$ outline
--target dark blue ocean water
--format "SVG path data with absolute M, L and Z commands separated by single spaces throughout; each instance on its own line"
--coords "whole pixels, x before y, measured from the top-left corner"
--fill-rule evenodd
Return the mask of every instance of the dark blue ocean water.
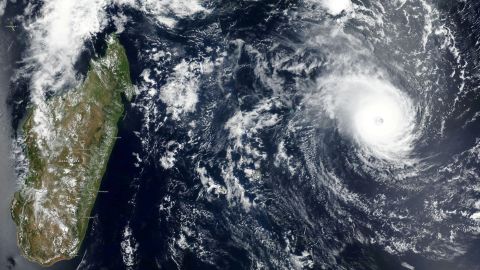
M 302 37 L 292 28 L 288 16 L 282 10 L 299 8 L 296 1 L 229 2 L 215 4 L 214 12 L 205 17 L 180 21 L 176 29 L 167 29 L 154 25 L 148 17 L 134 10 L 121 10 L 132 19 L 120 37 L 121 43 L 125 46 L 131 66 L 131 75 L 135 84 L 142 84 L 141 72 L 145 69 L 159 65 L 142 52 L 161 42 L 166 51 L 173 47 L 178 53 L 170 60 L 161 62 L 163 70 L 170 71 L 182 58 L 194 59 L 205 53 L 207 47 L 221 47 L 231 55 L 235 63 L 226 63 L 221 87 L 213 83 L 202 84 L 197 112 L 188 117 L 209 123 L 204 130 L 196 130 L 200 143 L 187 144 L 178 154 L 174 168 L 168 170 L 160 166 L 159 159 L 165 150 L 165 143 L 171 141 L 189 141 L 186 127 L 170 120 L 149 123 L 148 135 L 145 128 L 143 110 L 147 98 L 143 92 L 130 104 L 126 103 L 125 116 L 119 124 L 119 139 L 114 148 L 101 187 L 102 192 L 98 195 L 92 215 L 92 221 L 79 257 L 69 262 L 60 263 L 48 269 L 231 269 L 255 269 L 255 260 L 263 262 L 266 269 L 276 269 L 272 258 L 283 260 L 281 250 L 265 248 L 262 242 L 255 238 L 258 230 L 266 231 L 279 247 L 286 242 L 281 236 L 286 227 L 295 231 L 298 237 L 295 244 L 296 250 L 310 249 L 314 252 L 315 269 L 320 269 L 323 257 L 329 251 L 321 250 L 348 238 L 347 228 L 329 219 L 328 209 L 323 205 L 330 195 L 310 186 L 306 175 L 294 178 L 275 166 L 272 158 L 261 170 L 267 180 L 259 184 L 249 182 L 242 174 L 237 176 L 247 188 L 247 197 L 266 207 L 245 212 L 240 206 L 231 207 L 225 200 L 207 200 L 201 198 L 201 187 L 194 171 L 197 161 L 204 162 L 214 177 L 221 178 L 219 169 L 214 166 L 226 160 L 227 135 L 223 125 L 239 108 L 249 111 L 263 98 L 272 95 L 272 90 L 260 83 L 254 68 L 258 60 L 253 53 L 244 50 L 237 54 L 231 42 L 238 39 L 267 51 L 265 58 L 269 61 L 281 53 L 293 55 L 294 48 L 284 45 L 272 52 L 268 49 L 277 41 L 288 40 L 289 46 L 302 43 Z M 350 269 L 407 269 L 400 264 L 406 261 L 417 269 L 433 270 L 442 269 L 479 269 L 480 241 L 472 236 L 467 253 L 450 261 L 407 252 L 400 255 L 389 254 L 380 246 L 349 242 L 335 258 L 337 264 Z M 446 126 L 446 137 L 433 145 L 425 146 L 425 150 L 439 153 L 437 162 L 448 160 L 451 154 L 471 148 L 478 137 L 480 121 L 475 122 L 466 129 L 460 129 L 464 122 L 480 110 L 477 94 L 463 99 L 464 107 L 471 108 L 467 114 L 462 111 L 454 112 Z M 475 44 L 480 35 L 477 19 L 480 6 L 470 1 L 468 8 L 444 2 L 438 4 L 449 19 L 449 23 L 458 30 L 458 42 L 462 53 L 473 63 L 479 61 Z M 379 187 L 366 175 L 361 183 L 342 161 L 349 146 L 333 131 L 323 138 L 334 146 L 325 150 L 338 170 L 342 172 L 350 189 L 363 194 L 374 193 Z M 13 84 L 11 101 L 14 129 L 23 114 L 28 96 L 28 83 L 20 80 Z M 192 244 L 201 241 L 206 252 L 211 254 L 211 260 L 208 264 L 203 255 L 188 249 L 179 249 L 173 241 L 186 223 L 197 231 L 185 240 Z M 135 264 L 128 268 L 123 261 L 122 244 L 126 227 L 130 228 L 138 248 L 135 254 Z M 266 153 L 273 156 L 277 141 L 287 129 L 281 126 L 263 132 L 260 137 Z M 103 49 L 103 37 L 115 30 L 109 26 L 88 49 L 78 64 L 79 73 L 85 71 L 90 57 Z M 287 93 L 294 97 L 297 95 L 294 76 L 316 77 L 323 72 L 320 68 L 309 74 L 296 75 L 285 72 Z M 23 269 L 24 263 L 13 250 L 12 255 L 2 259 L 10 264 L 4 269 Z M 17 36 L 8 37 L 18 43 L 13 59 L 20 59 L 25 37 L 20 30 Z M 319 222 L 312 228 L 307 226 L 299 213 L 302 206 Z M 290 108 L 277 108 L 277 113 L 287 117 L 299 107 L 297 98 L 292 98 Z M 23 4 L 19 3 L 10 7 L 4 21 L 21 12 Z M 322 235 L 320 226 L 330 226 L 334 235 Z M 160 102 L 154 103 L 164 118 L 166 107 Z M 409 202 L 413 205 L 418 204 L 424 198 L 420 195 Z M 157 80 L 164 83 L 168 76 L 166 72 L 159 75 Z M 214 112 L 206 118 L 210 104 L 215 104 Z M 215 24 L 215 35 L 209 35 L 207 30 Z M 228 67 L 242 66 L 230 75 Z M 303 200 L 303 205 L 293 205 L 296 200 Z M 467 87 L 474 87 L 476 83 L 473 79 Z M 474 74 L 476 66 L 472 64 L 469 68 Z M 111 14 L 117 13 L 119 9 L 111 8 Z M 371 234 L 377 229 L 363 229 Z M 233 159 L 237 161 L 243 157 L 234 155 Z M 223 91 L 232 91 L 228 98 Z M 142 162 L 137 161 L 136 153 L 141 157 Z M 454 60 L 447 57 L 446 65 Z M 451 80 L 452 90 L 456 82 Z

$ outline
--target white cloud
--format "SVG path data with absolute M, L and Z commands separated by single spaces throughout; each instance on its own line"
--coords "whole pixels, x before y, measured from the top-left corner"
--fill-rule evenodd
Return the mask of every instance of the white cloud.
M 160 165 L 165 169 L 170 169 L 174 167 L 176 162 L 177 161 L 176 156 L 179 150 L 183 149 L 184 145 L 176 143 L 175 141 L 169 141 L 166 146 L 166 150 L 163 155 L 160 159 Z
M 277 114 L 268 113 L 277 104 L 275 100 L 265 100 L 254 109 L 254 110 L 247 112 L 238 111 L 229 119 L 225 125 L 225 127 L 229 132 L 229 138 L 235 140 L 235 148 L 243 148 L 243 142 L 245 136 L 249 138 L 253 137 L 260 131 L 265 128 L 274 126 L 281 120 Z M 256 151 L 255 151 L 250 152 L 255 155 Z M 258 156 L 264 156 L 259 154 L 258 154 Z
M 55 91 L 69 84 L 75 84 L 77 80 L 74 65 L 83 49 L 86 41 L 103 29 L 107 21 L 105 9 L 109 0 L 85 0 L 81 1 L 69 0 L 49 0 L 44 2 L 39 15 L 31 21 L 27 22 L 25 26 L 31 37 L 27 61 L 35 68 L 32 75 L 31 96 L 33 103 L 38 107 L 34 116 L 36 133 L 46 139 L 51 139 L 51 127 L 48 109 L 45 104 L 45 94 L 47 90 Z
M 131 269 L 135 269 L 136 263 L 137 265 L 137 255 L 136 253 L 138 249 L 139 245 L 136 241 L 136 239 L 134 238 L 132 230 L 129 225 L 127 225 L 124 230 L 123 235 L 123 239 L 121 243 L 122 258 L 125 266 L 130 270 Z
M 480 222 L 480 212 L 478 212 L 473 214 L 469 217 L 472 219 L 476 221 Z
M 145 0 L 141 1 L 137 0 L 113 0 L 118 4 L 129 6 L 140 10 L 146 14 L 151 16 L 155 18 L 157 22 L 168 27 L 174 27 L 177 22 L 177 18 L 185 18 L 201 12 L 208 12 L 208 10 L 202 6 L 198 0 Z
M 176 120 L 180 120 L 180 116 L 186 113 L 195 111 L 198 100 L 198 95 L 197 93 L 199 85 L 199 76 L 203 73 L 209 73 L 202 66 L 209 66 L 212 64 L 207 61 L 205 63 L 191 62 L 187 62 L 184 60 L 174 68 L 173 76 L 168 81 L 160 90 L 160 98 L 167 106 L 167 112 Z
M 117 34 L 121 33 L 125 30 L 125 26 L 129 19 L 125 14 L 121 13 L 112 17 L 116 30 Z
M 4 16 L 3 15 L 5 11 L 5 9 L 7 2 L 7 0 L 0 0 L 0 16 Z
M 320 0 L 321 4 L 326 10 L 329 14 L 334 15 L 338 15 L 344 11 L 350 11 L 353 7 L 351 0 Z

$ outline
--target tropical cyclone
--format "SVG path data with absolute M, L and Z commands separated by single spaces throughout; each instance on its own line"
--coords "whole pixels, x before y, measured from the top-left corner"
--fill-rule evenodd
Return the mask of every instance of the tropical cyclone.
M 35 112 L 40 109 L 34 106 L 28 112 L 22 127 L 26 155 L 28 163 L 27 174 L 12 202 L 12 215 L 18 229 L 18 244 L 25 257 L 42 265 L 47 265 L 76 256 L 86 233 L 90 216 L 102 178 L 118 132 L 117 124 L 124 111 L 123 95 L 129 101 L 134 93 L 130 77 L 129 65 L 124 48 L 115 37 L 110 37 L 105 55 L 91 62 L 89 70 L 84 81 L 78 88 L 50 98 L 42 110 L 47 112 L 48 120 L 55 130 L 49 130 L 52 134 L 47 137 L 41 136 L 35 128 Z

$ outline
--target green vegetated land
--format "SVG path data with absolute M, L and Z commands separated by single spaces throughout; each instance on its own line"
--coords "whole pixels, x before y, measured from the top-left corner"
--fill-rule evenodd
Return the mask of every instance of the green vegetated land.
M 84 81 L 78 88 L 55 96 L 47 100 L 46 106 L 42 108 L 42 115 L 48 116 L 40 121 L 49 121 L 51 129 L 47 137 L 38 130 L 35 116 L 40 108 L 34 106 L 29 110 L 22 128 L 28 165 L 28 174 L 14 198 L 11 209 L 13 218 L 17 226 L 18 245 L 26 258 L 45 266 L 76 256 L 85 236 L 90 216 L 118 131 L 117 124 L 124 111 L 122 95 L 129 101 L 132 97 L 133 93 L 128 60 L 124 49 L 116 37 L 109 37 L 108 46 L 105 56 L 91 61 L 89 70 Z

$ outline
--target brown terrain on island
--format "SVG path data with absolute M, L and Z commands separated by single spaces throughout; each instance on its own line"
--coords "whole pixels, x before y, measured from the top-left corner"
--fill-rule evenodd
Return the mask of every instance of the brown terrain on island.
M 26 258 L 46 267 L 58 261 L 70 259 L 76 256 L 86 234 L 92 209 L 118 132 L 117 124 L 124 111 L 122 96 L 129 101 L 133 94 L 128 60 L 124 49 L 116 37 L 110 37 L 107 42 L 108 47 L 104 56 L 91 61 L 89 70 L 83 83 L 77 88 L 55 96 L 47 100 L 46 106 L 41 109 L 42 116 L 48 116 L 41 121 L 48 121 L 52 127 L 47 136 L 38 131 L 36 117 L 40 109 L 34 105 L 30 108 L 22 126 L 22 136 L 24 140 L 24 149 L 28 163 L 28 172 L 13 200 L 11 210 L 13 218 L 17 226 L 18 245 Z

